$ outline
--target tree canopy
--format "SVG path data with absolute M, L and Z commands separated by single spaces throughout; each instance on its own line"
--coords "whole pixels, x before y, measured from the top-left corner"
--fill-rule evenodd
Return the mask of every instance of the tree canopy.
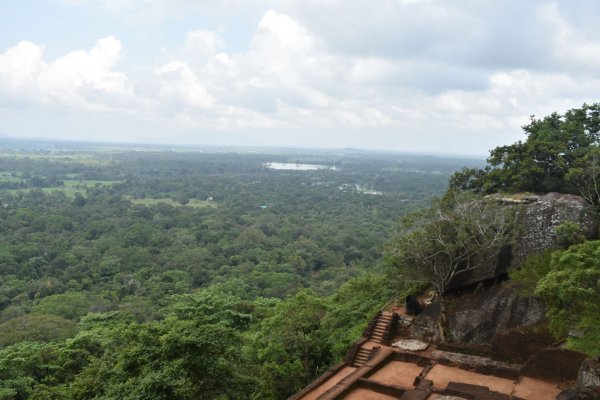
M 541 278 L 537 284 L 535 292 L 545 299 L 550 308 L 549 315 L 555 333 L 560 337 L 567 337 L 571 330 L 581 330 L 580 334 L 571 335 L 568 339 L 572 348 L 595 355 L 600 355 L 600 241 L 587 241 L 580 244 L 571 246 L 566 250 L 555 251 L 552 255 L 549 269 L 546 275 Z
M 563 114 L 553 113 L 540 119 L 532 116 L 529 124 L 522 127 L 526 136 L 526 141 L 519 141 L 511 145 L 499 146 L 491 151 L 487 166 L 483 169 L 473 168 L 466 168 L 454 174 L 450 180 L 450 188 L 486 193 L 503 192 L 549 192 L 554 191 L 581 194 L 597 205 L 599 200 L 597 192 L 591 190 L 590 182 L 597 182 L 598 174 L 596 164 L 600 135 L 600 102 L 591 105 L 585 104 L 581 107 L 569 110 Z

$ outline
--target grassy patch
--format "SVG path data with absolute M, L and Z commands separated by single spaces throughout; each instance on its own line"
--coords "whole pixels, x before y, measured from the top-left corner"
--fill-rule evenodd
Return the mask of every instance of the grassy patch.
M 101 153 L 86 153 L 82 152 L 66 153 L 60 152 L 56 153 L 38 152 L 26 152 L 4 151 L 0 151 L 0 157 L 3 158 L 22 159 L 41 160 L 55 161 L 67 164 L 80 164 L 100 166 L 107 165 L 111 163 L 109 156 Z
M 155 206 L 159 204 L 166 204 L 175 207 L 182 206 L 182 204 L 170 198 L 136 198 L 129 196 L 125 198 L 134 204 L 148 206 Z M 190 199 L 188 203 L 184 206 L 196 208 L 212 207 L 216 207 L 216 203 L 197 199 Z
M 64 184 L 65 188 L 83 188 L 81 189 L 91 188 L 99 186 L 107 187 L 117 183 L 122 183 L 122 180 L 111 180 L 107 181 L 97 180 L 64 180 Z
M 51 187 L 38 189 L 47 194 L 55 192 L 63 192 L 68 197 L 73 198 L 78 192 L 84 196 L 87 189 L 98 187 L 107 187 L 117 183 L 121 183 L 124 181 L 114 180 L 110 181 L 90 180 L 64 180 L 64 186 Z M 24 193 L 35 189 L 26 188 L 28 189 L 8 189 L 3 191 L 15 195 L 19 193 Z
M 13 176 L 12 173 L 8 172 L 0 172 L 0 182 L 19 182 L 23 180 L 20 176 Z

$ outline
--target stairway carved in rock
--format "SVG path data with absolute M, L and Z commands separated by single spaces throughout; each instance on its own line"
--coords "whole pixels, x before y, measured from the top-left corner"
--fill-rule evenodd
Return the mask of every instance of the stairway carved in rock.
M 387 329 L 391 322 L 392 318 L 392 314 L 390 313 L 383 312 L 379 314 L 379 315 L 376 323 L 370 335 L 369 340 L 382 344 L 385 340 L 385 334 Z
M 353 361 L 352 366 L 358 368 L 364 365 L 368 360 L 372 350 L 371 348 L 363 348 L 359 349 L 355 356 Z

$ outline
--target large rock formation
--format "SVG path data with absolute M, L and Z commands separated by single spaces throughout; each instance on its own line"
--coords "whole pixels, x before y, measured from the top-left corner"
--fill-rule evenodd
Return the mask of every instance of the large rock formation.
M 536 198 L 537 200 L 525 205 L 520 215 L 520 224 L 522 229 L 519 235 L 519 239 L 512 247 L 512 255 L 511 266 L 518 266 L 529 254 L 560 246 L 559 238 L 555 231 L 558 226 L 566 222 L 578 223 L 587 237 L 591 238 L 595 235 L 598 225 L 598 220 L 589 203 L 581 197 L 576 195 L 555 193 L 549 193 Z
M 492 280 L 506 274 L 509 269 L 520 265 L 528 255 L 561 246 L 560 239 L 556 232 L 558 226 L 567 222 L 579 224 L 585 236 L 589 239 L 595 237 L 598 226 L 598 217 L 588 202 L 580 196 L 557 193 L 550 193 L 540 196 L 530 196 L 519 200 L 494 196 L 493 198 L 505 207 L 517 207 L 517 240 L 511 245 L 504 248 L 496 259 L 490 260 L 475 270 L 460 274 L 448 285 L 452 291 L 469 285 L 488 280 Z

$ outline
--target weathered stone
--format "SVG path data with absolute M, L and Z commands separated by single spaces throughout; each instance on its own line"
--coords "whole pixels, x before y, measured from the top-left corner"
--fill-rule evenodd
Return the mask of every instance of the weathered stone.
M 577 381 L 577 388 L 582 391 L 586 391 L 594 394 L 600 399 L 600 360 L 594 360 L 588 358 L 583 361 L 578 372 Z
M 410 326 L 413 322 L 414 321 L 414 317 L 406 315 L 398 315 L 398 326 L 402 327 L 406 327 Z
M 529 297 L 521 297 L 514 291 L 507 287 L 501 287 L 497 286 L 480 293 L 461 298 L 456 302 L 460 302 L 448 314 L 448 325 L 447 329 L 453 341 L 468 344 L 477 344 L 490 343 L 497 333 L 519 327 L 537 324 L 545 320 L 546 309 L 540 299 Z
M 442 312 L 441 305 L 437 300 L 424 308 L 422 312 L 417 316 L 415 318 L 411 327 L 411 338 L 426 341 L 431 343 L 435 343 L 441 341 L 440 323 Z
M 556 193 L 549 193 L 539 197 L 538 201 L 525 206 L 521 224 L 523 229 L 518 242 L 513 246 L 511 266 L 517 266 L 530 254 L 559 246 L 559 238 L 555 231 L 558 226 L 566 222 L 578 223 L 582 228 L 585 234 L 590 238 L 594 235 L 598 224 L 597 218 L 593 213 L 589 203 L 581 197 L 576 195 Z
M 401 340 L 397 341 L 392 344 L 393 347 L 396 347 L 402 350 L 413 351 L 422 351 L 426 349 L 429 345 L 428 343 L 417 340 L 412 340 L 409 339 L 405 340 Z
M 587 237 L 592 238 L 596 232 L 599 224 L 598 218 L 587 201 L 579 196 L 569 194 L 549 193 L 542 196 L 529 198 L 526 202 L 500 202 L 505 207 L 513 207 L 517 210 L 518 232 L 519 239 L 513 245 L 505 247 L 496 258 L 485 261 L 477 269 L 459 274 L 449 285 L 450 290 L 454 290 L 483 281 L 493 280 L 506 274 L 510 268 L 518 267 L 528 255 L 560 246 L 556 228 L 567 221 L 579 224 Z
M 515 365 L 490 359 L 491 358 L 473 355 L 437 350 L 431 352 L 432 356 L 438 359 L 445 359 L 454 364 L 469 365 L 476 369 L 482 370 L 483 368 L 488 367 L 490 371 L 494 371 L 494 373 L 499 369 L 505 369 L 514 370 L 514 373 L 517 373 Z M 511 377 L 515 377 L 512 374 Z

